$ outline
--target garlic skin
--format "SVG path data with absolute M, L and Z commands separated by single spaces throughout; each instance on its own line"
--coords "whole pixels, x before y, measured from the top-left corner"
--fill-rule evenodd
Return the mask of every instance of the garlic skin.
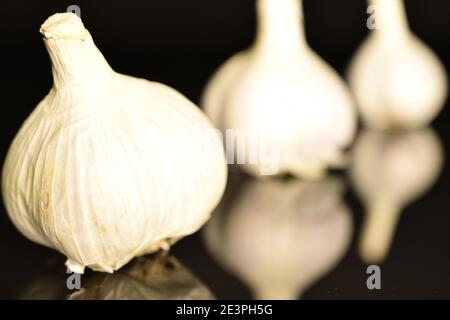
M 176 91 L 162 84 L 120 74 L 113 71 L 95 45 L 89 33 L 75 14 L 64 13 L 51 16 L 40 28 L 51 59 L 54 84 L 47 96 L 43 99 L 21 127 L 8 152 L 2 175 L 2 193 L 6 208 L 13 223 L 30 240 L 55 249 L 67 256 L 66 265 L 74 272 L 83 273 L 85 267 L 111 273 L 125 264 L 134 257 L 169 247 L 173 242 L 199 229 L 210 218 L 210 213 L 219 201 L 225 187 L 227 171 L 222 142 L 217 135 L 206 135 L 214 128 L 197 107 Z
M 258 29 L 256 41 L 252 47 L 235 55 L 226 62 L 211 79 L 204 93 L 201 105 L 214 124 L 223 131 L 230 129 L 248 132 L 263 132 L 277 142 L 279 154 L 277 164 L 279 174 L 290 173 L 302 178 L 315 179 L 322 177 L 328 166 L 339 166 L 343 164 L 342 149 L 351 143 L 354 135 L 356 120 L 356 114 L 350 94 L 344 82 L 331 67 L 309 48 L 304 35 L 302 23 L 302 8 L 300 0 L 257 0 Z M 261 176 L 262 159 L 257 164 L 243 163 L 240 167 L 254 176 Z M 254 146 L 250 140 L 245 146 L 246 154 Z
M 355 144 L 349 174 L 353 187 L 363 202 L 367 211 L 359 245 L 360 255 L 366 263 L 381 263 L 387 256 L 402 209 L 428 191 L 438 178 L 443 166 L 443 152 L 441 144 L 435 133 L 430 129 L 422 129 L 417 131 L 387 133 L 367 130 L 362 133 Z
M 296 299 L 316 281 L 334 267 L 344 254 L 350 243 L 352 228 L 352 219 L 349 210 L 342 199 L 342 186 L 340 180 L 329 178 L 322 181 L 306 182 L 293 179 L 286 181 L 270 179 L 261 180 L 231 181 L 222 201 L 212 218 L 206 225 L 203 234 L 207 248 L 222 266 L 236 275 L 249 286 L 256 299 Z M 240 184 L 242 189 L 236 186 Z
M 353 92 L 363 120 L 368 127 L 380 130 L 399 129 L 412 129 L 426 126 L 434 119 L 443 106 L 447 95 L 448 80 L 445 68 L 433 51 L 410 31 L 402 0 L 370 0 L 370 4 L 376 5 L 376 20 L 380 25 L 380 29 L 373 30 L 355 54 L 350 64 L 348 72 L 348 80 L 350 87 Z

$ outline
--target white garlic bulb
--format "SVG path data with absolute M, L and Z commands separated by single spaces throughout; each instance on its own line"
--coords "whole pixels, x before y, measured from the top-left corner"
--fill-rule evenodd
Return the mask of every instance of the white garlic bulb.
M 82 273 L 86 266 L 96 271 L 114 272 L 134 257 L 167 247 L 174 241 L 199 229 L 206 221 L 221 197 L 225 186 L 227 170 L 222 143 L 209 122 L 197 107 L 176 91 L 164 85 L 116 73 L 111 68 L 95 45 L 89 33 L 75 14 L 64 13 L 51 16 L 40 28 L 51 59 L 54 84 L 47 96 L 42 100 L 23 125 L 12 143 L 4 165 L 2 177 L 2 193 L 7 210 L 14 224 L 27 237 L 35 242 L 58 250 L 68 257 L 66 264 L 74 272 Z
M 328 166 L 339 166 L 343 164 L 342 151 L 353 140 L 356 118 L 355 112 L 348 89 L 338 74 L 307 46 L 302 24 L 302 9 L 300 0 L 257 0 L 257 8 L 259 26 L 255 44 L 249 49 L 234 56 L 222 66 L 212 78 L 204 94 L 202 105 L 214 124 L 223 131 L 229 130 L 240 131 L 249 134 L 264 134 L 263 139 L 275 142 L 280 156 L 276 159 L 260 156 L 253 164 L 249 161 L 239 163 L 243 169 L 257 176 L 264 173 L 263 166 L 276 165 L 278 174 L 290 173 L 303 178 L 320 178 Z M 243 149 L 245 154 L 249 154 L 255 146 L 254 140 L 249 139 Z M 228 158 L 232 157 L 235 151 L 227 148 Z
M 402 0 L 369 0 L 371 4 L 375 5 L 375 25 L 379 28 L 372 31 L 367 39 L 358 50 L 353 58 L 348 71 L 348 80 L 357 102 L 363 121 L 372 128 L 377 129 L 418 128 L 429 124 L 438 113 L 444 104 L 447 93 L 447 77 L 444 67 L 435 54 L 419 39 L 409 30 L 407 19 Z
M 443 151 L 438 138 L 431 129 L 424 129 L 417 131 L 387 133 L 372 131 L 364 131 L 354 146 L 352 162 L 349 173 L 355 190 L 362 200 L 367 210 L 365 223 L 362 231 L 359 249 L 362 257 L 367 263 L 378 263 L 384 260 L 388 252 L 394 233 L 397 222 L 404 207 L 422 195 L 431 187 L 438 177 L 443 165 Z
M 213 255 L 225 268 L 234 273 L 250 287 L 254 296 L 259 299 L 296 299 L 311 285 L 335 266 L 345 252 L 350 242 L 352 229 L 352 220 L 349 210 L 342 200 L 342 186 L 339 180 L 329 178 L 328 180 L 309 182 L 294 180 L 287 181 L 271 180 L 255 180 L 244 182 L 242 191 L 231 184 L 222 201 L 212 218 L 206 225 L 204 234 L 207 247 Z

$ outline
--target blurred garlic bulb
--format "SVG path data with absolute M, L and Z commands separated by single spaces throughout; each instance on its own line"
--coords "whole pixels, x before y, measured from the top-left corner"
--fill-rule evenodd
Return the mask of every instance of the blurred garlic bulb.
M 257 176 L 264 173 L 265 166 L 272 164 L 277 166 L 277 173 L 283 174 L 287 172 L 303 178 L 320 178 L 328 166 L 341 166 L 343 161 L 341 151 L 352 141 L 355 127 L 355 112 L 350 95 L 343 81 L 333 69 L 308 47 L 303 30 L 301 0 L 257 0 L 258 28 L 257 37 L 253 46 L 246 51 L 238 53 L 225 63 L 211 79 L 204 94 L 202 104 L 207 114 L 216 126 L 223 131 L 243 132 L 249 135 L 258 135 L 259 142 L 252 138 L 246 141 L 243 153 L 247 155 L 263 144 L 276 144 L 278 154 L 276 159 L 266 157 L 259 151 L 257 161 L 236 162 L 245 170 Z M 227 147 L 228 158 L 232 158 L 236 150 Z
M 438 177 L 442 168 L 443 160 L 443 150 L 437 137 L 431 129 L 423 129 L 419 131 L 388 133 L 369 131 L 364 131 L 356 143 L 353 152 L 353 161 L 349 172 L 354 188 L 364 203 L 367 211 L 360 242 L 360 253 L 363 259 L 369 263 L 382 262 L 387 255 L 401 211 L 407 205 L 422 195 L 431 187 Z
M 402 0 L 370 0 L 369 3 L 375 5 L 375 21 L 379 28 L 371 32 L 368 38 L 356 53 L 350 65 L 348 73 L 348 79 L 364 122 L 369 126 L 376 129 L 411 128 L 417 128 L 429 124 L 435 117 L 443 106 L 447 93 L 447 77 L 444 67 L 435 54 L 419 39 L 410 31 Z
M 246 182 L 235 198 L 227 192 L 223 201 L 206 226 L 204 234 L 206 245 L 215 258 L 247 284 L 257 299 L 296 299 L 313 283 L 335 266 L 343 255 L 349 243 L 352 227 L 351 214 L 341 198 L 342 188 L 339 181 L 330 179 L 324 181 L 314 182 L 261 180 Z M 231 192 L 237 189 L 230 187 Z
M 68 257 L 66 264 L 73 272 L 83 273 L 85 266 L 98 271 L 113 272 L 136 256 L 166 248 L 176 240 L 199 229 L 206 221 L 221 197 L 226 183 L 226 163 L 221 139 L 217 135 L 206 134 L 214 131 L 210 123 L 197 107 L 176 91 L 162 84 L 115 73 L 94 44 L 92 37 L 74 13 L 52 15 L 42 26 L 40 30 L 51 59 L 54 84 L 49 93 L 39 104 L 23 125 L 12 143 L 4 165 L 2 177 L 2 193 L 7 210 L 14 224 L 30 240 L 58 250 Z

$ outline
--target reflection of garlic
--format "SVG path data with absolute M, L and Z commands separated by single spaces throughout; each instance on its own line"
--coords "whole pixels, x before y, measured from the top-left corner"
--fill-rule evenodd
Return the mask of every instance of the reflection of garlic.
M 315 281 L 331 269 L 343 255 L 349 243 L 352 226 L 351 217 L 347 208 L 341 201 L 341 184 L 337 181 L 332 179 L 319 182 L 281 181 L 267 180 L 247 182 L 235 198 L 227 193 L 222 203 L 205 228 L 205 240 L 209 249 L 216 258 L 251 287 L 255 296 L 262 299 L 294 299 Z M 231 192 L 237 188 L 230 187 Z
M 195 231 L 207 220 L 222 194 L 226 179 L 226 166 L 221 140 L 207 138 L 195 131 L 211 130 L 210 123 L 193 104 L 174 90 L 161 84 L 118 74 L 113 71 L 95 45 L 89 33 L 74 13 L 55 14 L 40 27 L 52 62 L 54 86 L 25 122 L 12 144 L 3 169 L 2 190 L 6 207 L 13 222 L 24 235 L 35 242 L 57 249 L 68 257 L 67 265 L 73 271 L 82 272 L 86 266 L 99 271 L 113 272 L 136 256 L 164 248 L 177 239 Z
M 368 38 L 357 52 L 350 66 L 348 75 L 350 87 L 353 91 L 363 119 L 369 126 L 378 129 L 405 128 L 414 128 L 426 125 L 435 117 L 443 105 L 447 92 L 447 78 L 444 68 L 434 53 L 411 32 L 408 26 L 402 0 L 371 0 L 370 2 L 376 5 L 376 15 L 375 22 L 380 25 L 380 29 L 372 31 Z
M 430 129 L 418 131 L 387 134 L 379 132 L 365 131 L 355 144 L 353 162 L 349 172 L 355 189 L 365 203 L 367 210 L 367 215 L 360 242 L 360 253 L 364 260 L 370 263 L 383 261 L 389 249 L 397 222 L 403 207 L 416 199 L 427 191 L 436 180 L 442 167 L 443 154 L 439 140 Z
M 89 280 L 82 290 L 71 295 L 69 299 L 76 300 L 94 299 L 101 300 L 196 300 L 214 299 L 213 295 L 205 285 L 199 280 L 174 257 L 160 254 L 156 256 L 143 258 L 138 259 L 132 266 L 128 267 L 115 274 L 111 275 L 97 274 L 94 278 Z
M 327 166 L 342 164 L 341 150 L 351 142 L 354 132 L 355 114 L 350 96 L 344 83 L 336 73 L 308 47 L 301 25 L 302 21 L 301 4 L 299 0 L 257 0 L 257 6 L 259 25 L 257 38 L 253 47 L 236 55 L 226 62 L 211 80 L 203 98 L 203 107 L 210 118 L 221 130 L 232 129 L 247 132 L 263 132 L 276 142 L 279 149 L 278 173 L 292 173 L 301 177 L 316 178 L 322 175 Z M 246 163 L 241 167 L 256 175 L 260 173 L 263 160 L 261 157 L 256 165 Z M 254 147 L 254 141 L 249 141 L 246 147 L 246 154 Z
M 47 266 L 45 271 L 26 287 L 19 299 L 67 299 L 78 300 L 83 299 L 106 300 L 140 300 L 195 299 L 215 299 L 207 287 L 174 257 L 166 254 L 157 254 L 137 259 L 113 275 L 99 274 L 81 276 L 82 289 L 74 293 L 67 289 L 66 283 L 71 275 L 66 273 L 61 267 L 59 259 Z

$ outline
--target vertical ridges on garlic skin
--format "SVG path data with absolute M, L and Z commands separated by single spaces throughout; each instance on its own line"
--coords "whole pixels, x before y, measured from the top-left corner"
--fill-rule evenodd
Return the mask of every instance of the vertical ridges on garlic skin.
M 107 80 L 112 74 L 112 69 L 94 43 L 90 33 L 85 28 L 79 17 L 73 13 L 62 13 L 54 15 L 47 19 L 41 27 L 40 31 L 43 36 L 45 45 L 51 59 L 54 84 L 57 88 L 63 86 L 68 83 L 85 87 L 93 84 L 98 85 Z
M 34 154 L 38 149 L 38 145 L 36 142 L 42 134 L 42 127 L 33 125 L 34 121 L 38 121 L 38 113 L 35 109 L 22 126 L 21 131 L 26 131 L 21 135 L 20 133 L 15 137 L 7 154 L 2 170 L 2 194 L 6 208 L 8 213 L 14 212 L 14 215 L 9 215 L 11 220 L 24 235 L 31 240 L 48 247 L 54 247 L 41 232 L 41 228 L 37 227 L 37 221 L 34 221 L 33 216 L 28 213 L 31 207 L 33 172 L 28 169 L 29 162 L 23 161 L 24 156 L 30 148 Z M 45 99 L 39 106 L 44 104 Z M 51 91 L 48 95 L 53 95 Z M 16 152 L 11 152 L 12 148 Z

